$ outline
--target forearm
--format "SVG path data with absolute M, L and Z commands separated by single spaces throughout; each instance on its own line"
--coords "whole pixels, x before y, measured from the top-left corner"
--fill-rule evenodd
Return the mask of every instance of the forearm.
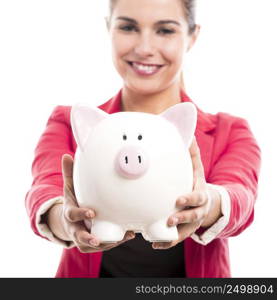
M 60 239 L 66 241 L 70 241 L 70 239 L 64 230 L 64 228 L 62 222 L 62 212 L 63 204 L 61 204 L 59 203 L 52 206 L 49 210 L 46 215 L 46 219 L 45 220 L 50 229 L 55 236 Z

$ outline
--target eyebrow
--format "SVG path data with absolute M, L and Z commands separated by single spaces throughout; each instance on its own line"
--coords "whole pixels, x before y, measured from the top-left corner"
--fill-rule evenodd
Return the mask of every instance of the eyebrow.
M 167 19 L 165 20 L 161 20 L 156 22 L 155 25 L 156 25 L 171 24 L 169 23 L 174 24 L 180 26 L 180 23 L 174 20 Z M 138 22 L 134 19 L 128 17 L 122 16 L 118 17 L 117 16 L 116 20 L 122 20 L 127 21 L 134 24 L 138 24 Z

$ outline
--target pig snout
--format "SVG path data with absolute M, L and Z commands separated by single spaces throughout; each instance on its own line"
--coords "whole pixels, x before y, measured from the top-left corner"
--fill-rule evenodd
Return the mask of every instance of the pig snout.
M 116 158 L 115 163 L 116 169 L 119 175 L 120 175 L 129 179 L 133 179 L 141 177 L 147 171 L 149 164 L 148 157 L 144 150 L 141 148 L 137 146 L 126 146 L 120 150 Z

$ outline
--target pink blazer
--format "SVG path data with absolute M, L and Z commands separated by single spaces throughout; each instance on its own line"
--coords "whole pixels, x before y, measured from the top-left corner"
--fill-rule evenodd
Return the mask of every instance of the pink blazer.
M 208 244 L 204 246 L 189 238 L 185 239 L 184 244 L 185 267 L 187 277 L 231 277 L 228 247 L 228 238 L 239 234 L 252 223 L 254 216 L 254 205 L 257 194 L 258 175 L 260 168 L 260 149 L 250 130 L 248 123 L 243 119 L 224 113 L 214 115 L 205 113 L 198 108 L 198 120 L 195 134 L 200 150 L 205 172 L 206 182 L 223 186 L 229 194 L 231 202 L 231 212 L 229 222 L 220 234 Z M 58 106 L 54 110 L 47 123 L 46 128 L 41 137 L 35 150 L 35 157 L 32 165 L 33 183 L 26 196 L 25 202 L 33 231 L 44 238 L 39 232 L 36 223 L 36 215 L 39 208 L 42 204 L 50 199 L 63 195 L 63 182 L 61 170 L 61 158 L 64 153 L 70 153 L 73 157 L 77 146 L 72 133 L 70 122 L 70 106 Z M 56 277 L 99 277 L 102 252 L 90 254 L 81 253 L 76 247 L 68 249 L 64 247 Z M 121 89 L 117 95 L 99 107 L 108 113 L 113 113 L 121 111 Z M 180 93 L 182 102 L 188 101 L 192 102 L 181 89 Z M 200 232 L 205 230 L 200 228 Z

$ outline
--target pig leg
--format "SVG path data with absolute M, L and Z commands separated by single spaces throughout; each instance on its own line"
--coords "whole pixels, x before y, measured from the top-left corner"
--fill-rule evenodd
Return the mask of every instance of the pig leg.
M 164 242 L 176 240 L 178 239 L 178 232 L 176 226 L 170 226 L 170 228 L 167 224 L 167 217 L 166 219 L 160 220 L 153 223 L 149 225 L 143 233 L 143 237 L 147 240 L 151 242 Z
M 95 219 L 93 224 L 91 228 L 91 233 L 96 235 L 99 239 L 101 243 L 111 243 L 120 241 L 123 239 L 125 232 L 122 228 L 122 227 L 114 223 L 106 221 L 101 220 L 97 220 Z

